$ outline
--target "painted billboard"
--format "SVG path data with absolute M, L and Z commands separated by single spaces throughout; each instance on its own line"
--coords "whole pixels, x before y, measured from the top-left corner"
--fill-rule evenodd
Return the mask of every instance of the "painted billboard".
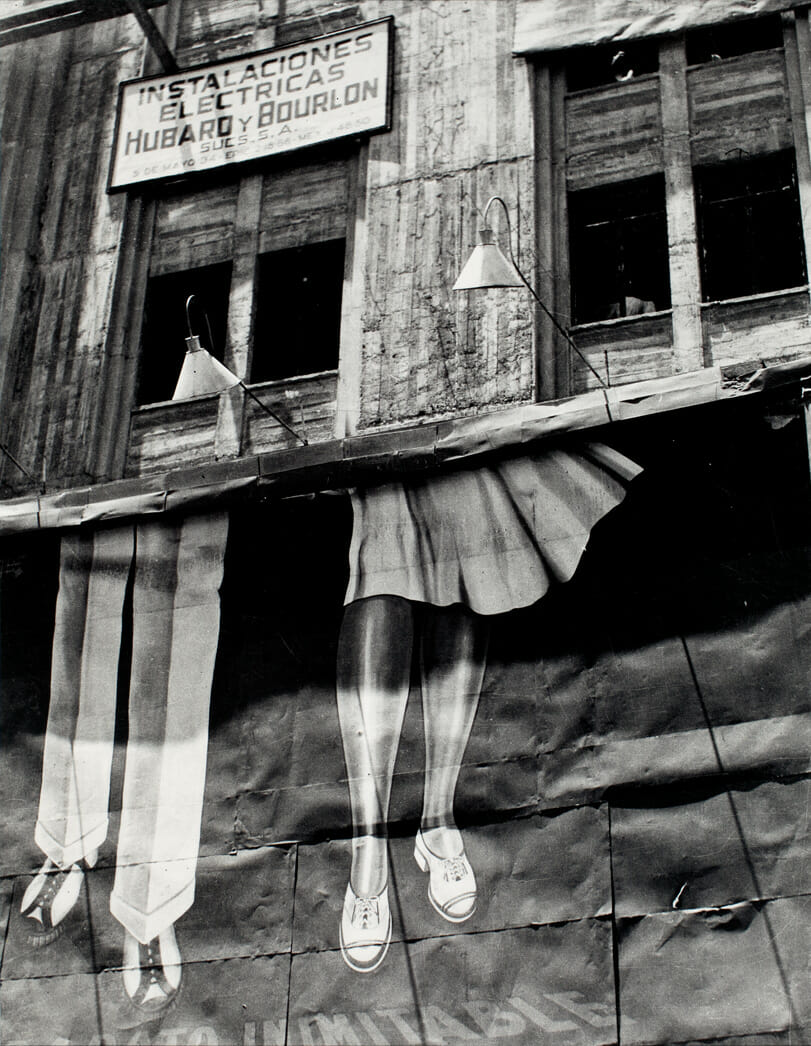
M 0 642 L 3 956 L 0 983 L 4 1043 L 241 1044 L 674 1043 L 772 1036 L 804 1041 L 811 1022 L 806 941 L 811 923 L 808 684 L 811 677 L 808 466 L 802 422 L 746 400 L 611 426 L 605 441 L 569 436 L 429 472 L 378 475 L 347 490 L 237 501 L 230 508 L 140 517 L 3 539 Z

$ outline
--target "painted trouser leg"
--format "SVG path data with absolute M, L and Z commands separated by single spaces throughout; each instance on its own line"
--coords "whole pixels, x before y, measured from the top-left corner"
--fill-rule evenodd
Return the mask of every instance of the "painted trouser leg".
M 59 590 L 56 605 L 49 714 L 44 747 L 43 774 L 35 839 L 40 848 L 58 867 L 67 867 L 87 856 L 103 842 L 107 834 L 110 775 L 114 736 L 118 659 L 121 635 L 121 616 L 133 546 L 133 529 L 128 527 L 98 530 L 92 535 L 76 532 L 62 538 Z
M 133 644 L 129 707 L 129 730 L 116 875 L 110 906 L 113 914 L 134 938 L 145 944 L 175 922 L 193 903 L 205 777 L 210 693 L 218 640 L 220 612 L 219 594 L 228 521 L 226 514 L 217 513 L 180 520 L 138 523 L 133 594 Z

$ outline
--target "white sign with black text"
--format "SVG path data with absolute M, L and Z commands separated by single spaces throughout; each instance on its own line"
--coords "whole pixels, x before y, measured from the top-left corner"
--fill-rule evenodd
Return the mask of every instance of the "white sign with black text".
M 118 111 L 108 189 L 112 191 L 137 184 L 251 160 L 347 136 L 385 130 L 389 125 L 392 18 L 387 18 L 302 42 L 192 69 L 121 83 L 119 91 Z

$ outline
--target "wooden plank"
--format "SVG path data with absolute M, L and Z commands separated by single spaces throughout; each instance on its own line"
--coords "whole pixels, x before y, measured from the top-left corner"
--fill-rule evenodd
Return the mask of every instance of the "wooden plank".
M 234 226 L 232 269 L 229 296 L 225 365 L 244 381 L 249 376 L 253 350 L 253 324 L 255 309 L 257 260 L 262 192 L 262 175 L 246 176 L 240 181 Z M 241 389 L 236 388 L 220 398 L 214 453 L 217 458 L 237 456 L 240 452 L 245 408 L 244 397 Z
M 92 474 L 102 478 L 117 478 L 122 475 L 127 453 L 129 414 L 135 399 L 140 331 L 140 319 L 133 324 L 133 318 L 143 314 L 150 251 L 155 214 L 155 202 L 136 196 L 127 200 L 117 271 L 101 368 L 101 386 L 105 393 L 97 412 L 97 420 L 92 441 Z
M 203 399 L 174 402 L 135 409 L 132 413 L 125 476 L 141 476 L 170 469 L 185 468 L 211 460 L 213 456 L 219 397 L 214 396 Z
M 336 405 L 337 373 L 329 373 L 251 386 L 252 391 L 275 413 L 311 443 L 330 439 L 334 430 Z M 294 436 L 255 403 L 248 400 L 246 404 L 246 427 L 243 453 L 252 454 L 296 446 L 297 442 Z
M 662 170 L 663 164 L 658 79 L 654 76 L 645 76 L 626 83 L 611 85 L 569 95 L 565 105 L 567 173 L 568 187 L 572 190 L 654 174 Z
M 253 175 L 240 179 L 233 221 L 232 250 L 232 272 L 228 311 L 228 320 L 225 365 L 244 381 L 249 377 L 252 354 L 252 334 L 256 273 L 256 259 L 259 252 L 259 224 L 262 202 L 263 180 L 261 175 Z
M 689 121 L 685 55 L 683 38 L 664 40 L 660 47 L 660 70 L 659 77 L 662 117 L 662 146 L 665 178 L 673 335 L 673 365 L 676 372 L 691 371 L 701 366 L 703 361 L 700 312 L 701 286 L 689 132 Z
M 23 5 L 5 13 L 0 12 L 0 46 L 11 44 L 57 32 L 63 32 L 84 24 L 128 15 L 130 11 L 125 0 L 64 0 L 57 2 L 50 0 L 28 0 Z M 168 0 L 143 0 L 144 8 L 162 7 Z
M 329 156 L 291 165 L 289 160 L 264 176 L 259 229 L 259 252 L 283 249 L 345 236 L 347 227 L 350 154 L 342 146 L 329 151 Z
M 0 288 L 0 437 L 5 441 L 12 431 L 19 369 L 28 370 L 42 303 L 42 284 L 39 260 L 42 209 L 46 202 L 54 130 L 57 124 L 59 95 L 49 77 L 39 75 L 44 63 L 57 82 L 68 73 L 69 50 L 62 39 L 53 38 L 38 44 L 23 44 L 3 53 L 3 66 L 14 89 L 3 93 L 2 162 L 0 166 L 0 194 L 3 202 L 0 241 L 2 245 L 2 276 Z M 0 478 L 5 476 L 6 465 L 0 462 Z M 38 127 L 41 133 L 31 134 L 32 127 Z M 10 441 L 15 444 L 19 433 Z
M 538 211 L 536 222 L 537 290 L 542 300 L 554 304 L 557 257 L 555 230 L 555 216 L 565 212 L 565 195 L 563 208 L 556 198 L 556 191 L 560 191 L 554 173 L 555 141 L 552 72 L 549 62 L 536 67 L 534 82 L 535 170 L 535 194 Z M 550 322 L 541 310 L 536 310 L 537 327 L 535 391 L 535 399 L 553 398 L 557 385 L 555 354 L 551 351 L 555 332 Z
M 344 278 L 342 298 L 338 377 L 334 436 L 338 438 L 354 434 L 357 430 L 360 408 L 361 370 L 361 326 L 369 230 L 365 219 L 369 158 L 369 146 L 365 142 L 359 149 L 356 159 L 348 166 L 348 207 Z
M 721 365 L 757 359 L 766 364 L 807 354 L 811 349 L 811 308 L 808 291 L 803 289 L 787 293 L 763 294 L 750 299 L 711 304 L 702 308 L 702 319 L 708 360 L 713 364 Z
M 100 361 L 99 380 L 100 393 L 88 439 L 87 471 L 98 478 L 117 479 L 124 475 L 127 463 L 130 417 L 136 394 L 142 318 L 157 209 L 155 198 L 128 192 L 125 197 L 117 260 L 117 268 L 109 311 L 109 322 Z M 174 4 L 158 13 L 160 27 L 171 46 L 175 45 L 180 17 L 180 5 Z M 140 73 L 145 76 L 156 71 L 157 60 L 151 50 L 144 48 Z
M 803 413 L 805 426 L 806 436 L 807 454 L 809 462 L 809 468 L 811 471 L 811 398 L 806 390 L 803 403 Z
M 247 53 L 272 45 L 263 32 L 263 27 L 273 29 L 278 13 L 278 2 L 265 0 L 259 5 L 256 0 L 196 0 L 191 7 L 186 5 L 173 50 L 181 68 L 212 62 L 241 53 Z
M 160 61 L 163 71 L 170 73 L 178 72 L 178 64 L 160 30 L 149 13 L 143 0 L 123 0 L 130 11 L 135 17 L 156 57 Z
M 554 236 L 553 255 L 554 262 L 550 274 L 552 284 L 550 297 L 545 299 L 559 324 L 567 329 L 571 321 L 571 284 L 568 221 L 565 142 L 565 72 L 561 62 L 552 72 L 551 84 L 552 156 L 552 179 L 551 190 L 552 208 L 550 216 Z M 572 358 L 559 333 L 546 315 L 542 313 L 544 326 L 537 333 L 539 341 L 544 332 L 553 347 L 551 354 L 554 360 L 554 381 L 549 391 L 553 399 L 569 395 L 572 388 Z M 549 397 L 540 396 L 536 393 L 536 399 Z
M 791 121 L 794 144 L 806 264 L 807 270 L 811 257 L 811 153 L 809 147 L 809 120 L 811 116 L 811 30 L 806 9 L 802 9 L 794 14 L 784 16 L 784 41 Z
M 723 60 L 687 70 L 687 82 L 690 105 L 690 130 L 692 150 L 692 160 L 695 165 L 721 161 L 739 153 L 739 149 L 751 154 L 777 151 L 793 145 L 784 57 L 783 53 L 768 51 Z
M 673 373 L 673 342 L 670 312 L 666 312 L 580 326 L 572 331 L 573 341 L 608 385 L 617 386 L 635 382 L 667 377 Z M 573 355 L 572 362 L 576 392 L 581 392 L 600 387 L 595 377 L 577 357 Z
M 150 261 L 150 276 L 186 270 L 231 259 L 234 249 L 234 233 L 240 182 L 234 181 L 223 185 L 168 194 L 157 202 L 154 238 Z

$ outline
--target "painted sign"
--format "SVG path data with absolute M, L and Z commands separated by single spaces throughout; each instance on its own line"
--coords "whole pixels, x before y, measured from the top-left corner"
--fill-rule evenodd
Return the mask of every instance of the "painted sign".
M 384 130 L 389 126 L 392 18 L 386 18 L 306 41 L 221 62 L 121 84 L 108 189 L 113 191 L 143 182 L 184 175 L 277 154 L 339 138 Z

